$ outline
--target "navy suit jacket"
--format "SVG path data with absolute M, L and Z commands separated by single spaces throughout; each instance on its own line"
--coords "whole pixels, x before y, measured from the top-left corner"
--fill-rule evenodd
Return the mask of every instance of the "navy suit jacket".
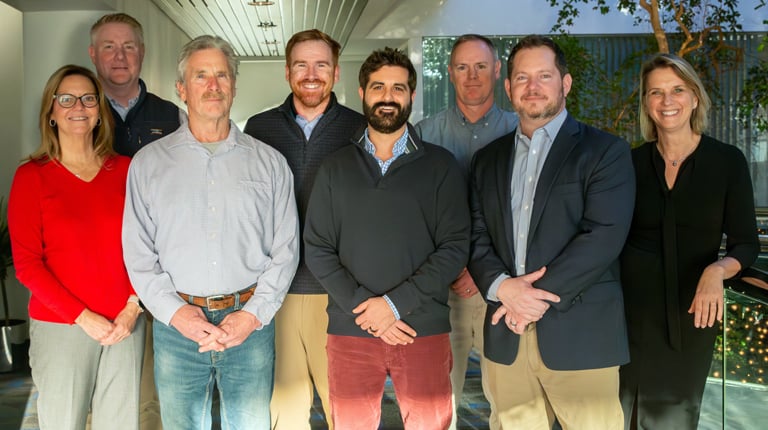
M 629 144 L 619 138 L 579 122 L 568 115 L 555 139 L 542 169 L 536 188 L 527 245 L 526 270 L 532 272 L 546 265 L 547 272 L 533 286 L 557 294 L 562 301 L 553 304 L 536 324 L 541 357 L 546 366 L 553 370 L 579 370 L 600 368 L 625 364 L 629 359 L 618 259 L 630 226 L 634 204 L 635 184 Z M 472 238 L 469 271 L 485 298 L 494 279 L 504 273 L 516 277 L 514 251 L 510 194 L 515 145 L 515 131 L 498 139 L 477 152 L 472 163 L 471 182 Z M 519 338 L 502 323 L 491 325 L 490 318 L 501 302 L 488 301 L 484 329 L 484 355 L 496 363 L 511 364 L 517 356 Z

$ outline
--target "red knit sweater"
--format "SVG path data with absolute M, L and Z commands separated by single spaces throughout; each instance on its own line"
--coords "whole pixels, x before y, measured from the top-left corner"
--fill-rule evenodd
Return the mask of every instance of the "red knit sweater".
M 117 156 L 107 160 L 95 178 L 90 182 L 82 181 L 57 162 L 27 162 L 18 168 L 14 177 L 8 204 L 8 219 L 15 268 L 18 280 L 31 291 L 29 314 L 31 318 L 51 322 L 72 324 L 85 307 L 111 320 L 125 307 L 129 295 L 133 293 L 122 258 L 121 232 L 127 174 L 130 158 Z

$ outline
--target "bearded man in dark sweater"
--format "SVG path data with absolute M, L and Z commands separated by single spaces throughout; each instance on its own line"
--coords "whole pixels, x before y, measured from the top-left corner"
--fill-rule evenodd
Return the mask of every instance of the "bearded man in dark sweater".
M 363 116 L 339 104 L 332 90 L 339 78 L 340 70 L 338 63 L 340 44 L 321 31 L 314 29 L 295 33 L 286 45 L 286 79 L 290 85 L 292 92 L 282 105 L 251 117 L 244 128 L 246 133 L 274 147 L 284 155 L 293 173 L 300 222 L 304 219 L 309 198 L 318 168 L 327 155 L 350 143 L 350 136 L 365 124 Z M 313 384 L 322 402 L 331 430 L 326 347 L 328 317 L 326 311 L 329 296 L 307 268 L 302 255 L 298 269 L 285 299 L 275 318 L 275 364 L 274 387 L 270 410 L 273 430 L 310 429 L 309 417 L 313 401 Z
M 305 222 L 304 240 L 307 265 L 329 294 L 327 347 L 332 418 L 336 429 L 375 429 L 379 426 L 381 397 L 387 374 L 392 378 L 405 428 L 443 429 L 448 427 L 452 416 L 450 374 L 451 364 L 449 310 L 447 303 L 449 287 L 467 263 L 470 224 L 465 182 L 461 169 L 452 154 L 443 148 L 421 141 L 408 121 L 416 83 L 416 73 L 408 57 L 402 51 L 387 48 L 371 53 L 359 72 L 360 92 L 368 127 L 355 134 L 352 144 L 327 157 L 317 174 Z

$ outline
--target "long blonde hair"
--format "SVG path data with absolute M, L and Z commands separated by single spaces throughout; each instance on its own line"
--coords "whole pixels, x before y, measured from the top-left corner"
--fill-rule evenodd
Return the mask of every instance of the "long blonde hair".
M 114 122 L 108 102 L 100 84 L 93 72 L 86 68 L 72 64 L 63 66 L 53 73 L 47 82 L 43 91 L 39 116 L 39 127 L 41 135 L 41 143 L 37 150 L 28 157 L 29 161 L 45 162 L 53 160 L 60 161 L 61 157 L 61 149 L 58 134 L 58 126 L 50 124 L 51 114 L 53 109 L 54 97 L 61 83 L 66 77 L 76 75 L 83 76 L 90 80 L 96 89 L 99 101 L 98 105 L 100 122 L 96 126 L 94 130 L 93 147 L 96 155 L 102 159 L 114 154 L 113 145 Z

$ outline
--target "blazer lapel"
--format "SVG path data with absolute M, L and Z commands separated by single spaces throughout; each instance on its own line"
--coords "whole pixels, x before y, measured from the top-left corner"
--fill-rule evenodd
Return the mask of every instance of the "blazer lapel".
M 528 242 L 528 246 L 530 246 L 549 196 L 556 178 L 566 161 L 568 156 L 575 147 L 578 142 L 577 136 L 579 131 L 579 126 L 577 121 L 572 116 L 568 115 L 554 141 L 545 161 L 537 183 L 529 228 Z
M 496 168 L 498 173 L 495 175 L 497 179 L 497 188 L 499 204 L 502 209 L 501 214 L 503 221 L 505 232 L 506 242 L 508 245 L 508 250 L 512 263 L 512 267 L 514 267 L 514 242 L 513 215 L 511 211 L 511 183 L 515 152 L 515 142 L 516 128 L 509 136 L 508 140 L 499 152 L 496 162 Z

